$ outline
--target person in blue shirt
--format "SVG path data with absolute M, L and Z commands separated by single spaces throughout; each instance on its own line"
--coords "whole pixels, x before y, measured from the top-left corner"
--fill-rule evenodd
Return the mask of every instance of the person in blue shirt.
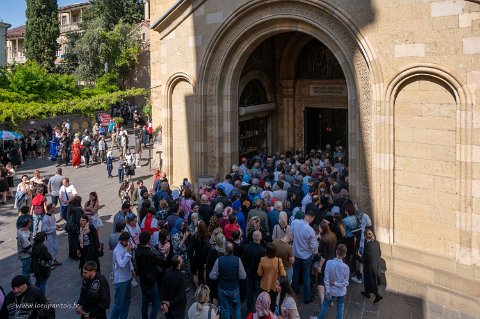
M 347 247 L 343 244 L 339 244 L 336 249 L 336 259 L 326 261 L 324 282 L 325 288 L 325 297 L 321 307 L 318 319 L 324 319 L 328 313 L 331 304 L 336 298 L 337 302 L 336 319 L 343 319 L 344 307 L 344 303 L 348 284 L 349 286 L 349 275 L 350 273 L 349 268 L 343 261 L 347 253 Z

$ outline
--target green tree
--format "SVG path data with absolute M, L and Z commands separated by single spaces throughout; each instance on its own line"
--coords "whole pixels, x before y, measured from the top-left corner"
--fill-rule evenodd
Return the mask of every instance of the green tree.
M 58 46 L 57 39 L 59 36 L 58 9 L 57 0 L 27 0 L 26 21 L 25 43 L 26 53 L 26 58 L 35 61 L 39 64 L 49 69 L 53 68 Z
M 144 7 L 143 0 L 91 0 L 91 5 L 85 12 L 83 16 L 83 29 L 89 29 L 91 23 L 95 26 L 99 26 L 99 21 L 95 21 L 100 18 L 100 25 L 109 30 L 113 29 L 118 23 L 123 22 L 130 24 L 135 24 L 143 20 L 144 16 Z
M 9 92 L 17 95 L 25 101 L 34 101 L 38 102 L 53 101 L 58 101 L 70 98 L 78 95 L 79 91 L 74 76 L 55 74 L 50 74 L 45 67 L 39 65 L 35 62 L 31 60 L 22 65 L 16 65 L 12 72 L 7 73 L 8 82 L 9 84 L 8 88 Z M 5 95 L 0 94 L 0 101 L 7 99 Z
M 78 57 L 78 67 L 76 71 L 77 76 L 80 80 L 88 82 L 93 82 L 100 76 L 109 72 L 115 74 L 119 77 L 119 81 L 123 83 L 123 78 L 138 60 L 138 54 L 140 50 L 140 40 L 137 34 L 133 33 L 131 25 L 123 22 L 118 23 L 111 31 L 104 27 L 101 17 L 89 23 L 89 27 L 83 34 L 81 38 L 77 41 L 73 50 L 73 54 Z

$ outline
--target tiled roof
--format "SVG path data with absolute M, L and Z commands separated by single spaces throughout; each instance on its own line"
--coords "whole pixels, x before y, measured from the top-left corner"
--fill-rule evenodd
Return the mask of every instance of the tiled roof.
M 25 35 L 25 25 L 10 29 L 7 30 L 7 38 L 11 38 L 24 37 Z

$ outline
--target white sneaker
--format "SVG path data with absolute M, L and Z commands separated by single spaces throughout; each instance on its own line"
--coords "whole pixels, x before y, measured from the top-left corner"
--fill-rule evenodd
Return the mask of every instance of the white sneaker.
M 131 282 L 132 286 L 134 287 L 138 286 L 138 283 L 134 277 Z
M 359 284 L 362 284 L 363 283 L 361 279 L 360 279 L 355 276 L 356 277 L 351 277 L 351 279 L 354 283 L 355 282 Z

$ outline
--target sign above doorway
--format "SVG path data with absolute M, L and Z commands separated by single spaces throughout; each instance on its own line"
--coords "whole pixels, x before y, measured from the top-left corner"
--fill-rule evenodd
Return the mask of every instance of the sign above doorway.
M 347 89 L 346 85 L 325 85 L 311 84 L 310 87 L 310 96 L 347 96 Z

